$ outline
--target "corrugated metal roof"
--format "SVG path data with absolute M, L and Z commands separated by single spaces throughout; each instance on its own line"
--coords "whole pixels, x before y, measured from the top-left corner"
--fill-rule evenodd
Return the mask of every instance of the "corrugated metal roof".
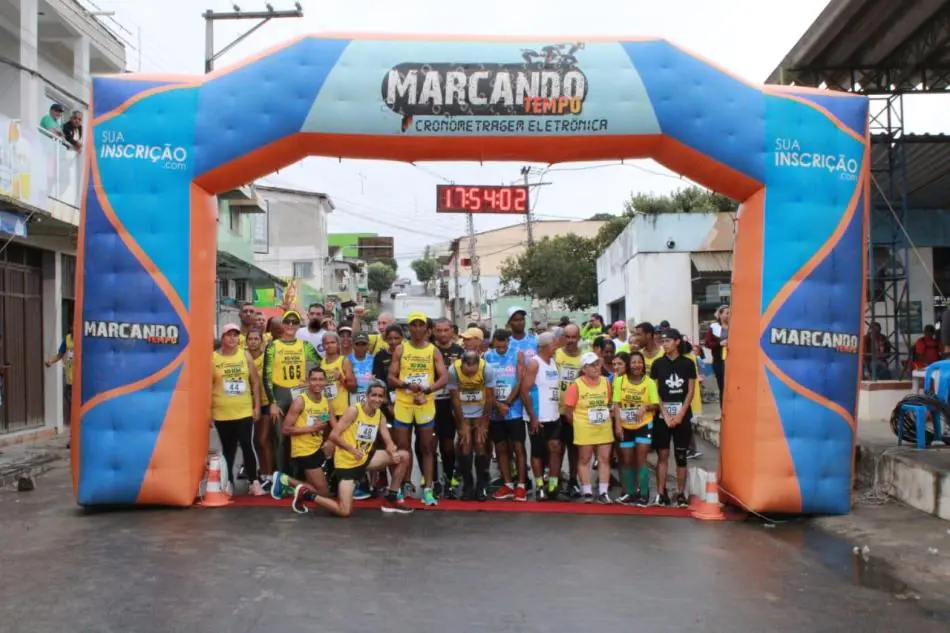
M 907 209 L 950 209 L 950 135 L 905 135 L 903 139 L 906 157 L 907 175 L 906 189 L 908 197 Z M 896 180 L 892 191 L 888 163 L 889 159 L 887 141 L 882 137 L 872 138 L 872 176 L 888 198 L 896 197 L 900 189 Z M 872 184 L 872 204 L 876 206 L 886 206 L 877 187 Z M 900 200 L 891 199 L 889 204 L 896 209 L 900 209 Z
M 824 82 L 828 88 L 870 94 L 883 94 L 908 91 L 946 91 L 950 85 L 950 0 L 832 0 L 765 82 L 819 87 Z

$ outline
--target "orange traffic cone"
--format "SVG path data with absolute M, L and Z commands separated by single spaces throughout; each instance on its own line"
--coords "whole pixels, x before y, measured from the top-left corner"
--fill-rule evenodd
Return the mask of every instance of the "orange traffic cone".
M 710 521 L 723 521 L 727 519 L 723 513 L 720 504 L 719 499 L 717 478 L 715 474 L 708 472 L 706 482 L 706 490 L 705 495 L 695 507 L 691 508 L 691 516 L 699 520 Z
M 206 507 L 223 507 L 232 503 L 230 498 L 223 488 L 221 477 L 221 459 L 219 455 L 212 455 L 209 460 L 208 473 L 205 494 L 199 505 Z

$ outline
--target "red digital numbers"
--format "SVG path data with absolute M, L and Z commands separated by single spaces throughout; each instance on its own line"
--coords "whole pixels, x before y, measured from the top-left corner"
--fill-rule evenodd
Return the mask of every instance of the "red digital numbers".
M 523 186 L 483 186 L 437 185 L 437 213 L 473 213 L 516 214 L 527 213 L 529 206 L 528 188 Z

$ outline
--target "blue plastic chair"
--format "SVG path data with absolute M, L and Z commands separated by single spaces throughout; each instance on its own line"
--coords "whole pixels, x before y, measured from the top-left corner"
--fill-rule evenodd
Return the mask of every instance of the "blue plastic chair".
M 926 429 L 925 424 L 929 407 L 922 405 L 917 405 L 903 404 L 901 407 L 901 414 L 908 412 L 914 415 L 915 419 L 916 433 L 916 444 L 918 449 L 922 449 L 926 448 Z M 898 446 L 902 446 L 903 436 L 904 426 L 901 422 L 897 427 Z M 935 413 L 934 417 L 935 433 L 940 428 L 939 415 Z

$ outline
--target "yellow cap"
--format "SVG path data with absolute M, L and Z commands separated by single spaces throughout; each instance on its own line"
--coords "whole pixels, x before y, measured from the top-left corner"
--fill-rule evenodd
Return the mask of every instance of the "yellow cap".
M 481 329 L 476 327 L 469 328 L 461 333 L 461 338 L 465 339 L 469 339 L 476 338 L 474 339 L 484 340 L 484 333 Z
M 282 322 L 287 320 L 288 318 L 295 317 L 298 321 L 302 321 L 302 318 L 298 311 L 293 310 L 289 310 L 283 314 L 281 318 Z
M 428 323 L 428 318 L 425 313 L 419 311 L 415 311 L 408 314 L 407 320 L 410 324 L 415 321 L 421 321 L 425 323 Z

